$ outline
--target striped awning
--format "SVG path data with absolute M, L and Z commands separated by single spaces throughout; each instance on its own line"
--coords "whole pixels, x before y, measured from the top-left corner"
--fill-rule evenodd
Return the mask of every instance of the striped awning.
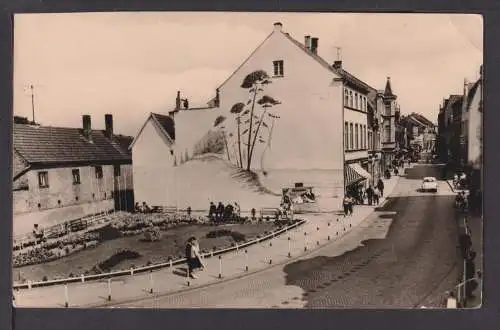
M 348 165 L 353 168 L 356 172 L 364 178 L 367 179 L 371 179 L 371 175 L 358 163 L 353 163 Z
M 348 186 L 363 180 L 366 179 L 361 175 L 353 168 L 348 164 L 345 167 L 344 176 L 345 186 Z

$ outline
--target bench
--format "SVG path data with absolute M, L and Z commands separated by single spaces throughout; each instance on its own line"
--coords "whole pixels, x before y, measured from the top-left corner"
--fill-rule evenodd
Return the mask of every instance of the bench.
M 273 219 L 278 219 L 279 212 L 280 212 L 278 208 L 261 208 L 260 213 L 260 219 L 264 219 L 266 217 L 275 218 Z

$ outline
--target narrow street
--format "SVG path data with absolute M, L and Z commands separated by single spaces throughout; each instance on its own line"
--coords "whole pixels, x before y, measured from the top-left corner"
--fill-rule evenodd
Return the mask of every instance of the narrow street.
M 407 169 L 407 176 L 401 178 L 387 203 L 365 220 L 365 225 L 355 229 L 344 238 L 317 250 L 303 259 L 284 266 L 277 266 L 255 274 L 202 288 L 170 295 L 151 298 L 131 303 L 130 307 L 178 308 L 187 307 L 308 308 L 381 308 L 441 307 L 447 290 L 453 288 L 461 271 L 457 246 L 457 225 L 453 203 L 454 197 L 446 181 L 439 181 L 439 189 L 437 193 L 418 192 L 423 176 L 434 176 L 439 178 L 439 168 L 435 165 L 418 165 L 411 169 Z

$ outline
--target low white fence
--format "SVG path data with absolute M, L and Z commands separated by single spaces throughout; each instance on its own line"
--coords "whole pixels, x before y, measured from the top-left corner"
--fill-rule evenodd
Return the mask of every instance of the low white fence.
M 28 281 L 25 283 L 13 283 L 13 289 L 30 289 L 36 287 L 41 287 L 54 285 L 105 279 L 121 276 L 133 275 L 137 273 L 142 273 L 153 270 L 172 266 L 182 264 L 186 262 L 186 258 L 179 258 L 181 259 L 172 260 L 162 263 L 147 266 L 112 272 L 93 275 L 82 275 L 78 277 L 74 277 L 54 280 L 40 281 L 36 282 Z M 264 236 L 244 243 L 240 245 L 236 243 L 236 245 L 231 247 L 202 254 L 203 259 L 223 254 L 253 245 L 273 238 L 290 230 L 300 226 L 307 221 L 302 219 L 290 225 Z

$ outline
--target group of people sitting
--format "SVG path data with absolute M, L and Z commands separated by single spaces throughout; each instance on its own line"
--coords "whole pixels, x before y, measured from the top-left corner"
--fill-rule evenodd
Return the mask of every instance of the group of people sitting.
M 139 203 L 140 202 L 136 202 L 134 207 L 134 211 L 137 213 L 151 213 L 152 211 L 152 209 L 148 206 L 146 202 L 143 202 L 141 206 Z
M 232 220 L 239 219 L 241 215 L 240 213 L 241 211 L 239 204 L 235 201 L 233 204 L 229 203 L 225 205 L 220 201 L 216 206 L 214 202 L 210 202 L 209 211 L 208 218 L 209 216 L 210 221 L 217 222 L 224 222 Z

